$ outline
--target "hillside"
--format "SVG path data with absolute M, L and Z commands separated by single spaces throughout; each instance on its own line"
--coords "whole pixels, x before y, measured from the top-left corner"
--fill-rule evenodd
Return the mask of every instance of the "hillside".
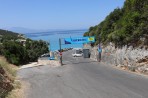
M 14 82 L 16 74 L 16 69 L 18 68 L 13 65 L 8 63 L 4 57 L 0 56 L 0 98 L 5 98 L 8 94 L 14 87 Z
M 33 40 L 26 38 L 24 38 L 22 34 L 15 33 L 10 31 L 2 30 L 0 30 L 0 55 L 4 56 L 8 61 L 10 63 L 15 65 L 19 65 L 17 66 L 24 64 L 35 61 L 37 61 L 38 57 L 45 53 L 49 52 L 48 47 L 49 44 L 46 42 L 42 40 L 36 41 L 38 40 Z
M 96 38 L 96 46 L 98 43 L 98 37 L 100 34 L 102 43 L 107 44 L 108 42 L 112 42 L 115 43 L 116 46 L 130 45 L 135 46 L 140 45 L 144 45 L 148 46 L 148 0 L 126 0 L 123 7 L 121 8 L 117 8 L 106 17 L 104 21 L 103 21 L 99 24 L 93 27 L 90 27 L 88 32 L 85 33 L 84 36 L 95 36 Z
M 5 30 L 0 29 L 0 43 L 2 43 L 7 40 L 11 40 L 24 39 L 24 35 L 22 34 L 16 33 L 11 31 Z
M 8 35 L 14 36 L 18 36 L 20 34 L 10 31 L 0 29 L 0 35 L 4 36 L 3 35 L 5 36 Z

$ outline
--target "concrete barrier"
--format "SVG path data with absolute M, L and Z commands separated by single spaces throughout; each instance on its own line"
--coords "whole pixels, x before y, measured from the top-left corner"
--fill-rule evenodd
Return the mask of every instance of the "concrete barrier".
M 61 65 L 60 64 L 58 60 L 40 60 L 39 58 L 38 63 L 40 65 L 48 65 L 52 67 L 56 67 Z

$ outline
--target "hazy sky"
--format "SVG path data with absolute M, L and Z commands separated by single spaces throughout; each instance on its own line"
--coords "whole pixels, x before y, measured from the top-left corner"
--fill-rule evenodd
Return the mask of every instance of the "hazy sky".
M 0 28 L 20 27 L 30 28 L 33 29 L 75 29 L 88 28 L 91 26 L 97 25 L 99 23 L 112 11 L 116 8 L 118 7 L 122 7 L 124 3 L 125 0 L 0 0 Z

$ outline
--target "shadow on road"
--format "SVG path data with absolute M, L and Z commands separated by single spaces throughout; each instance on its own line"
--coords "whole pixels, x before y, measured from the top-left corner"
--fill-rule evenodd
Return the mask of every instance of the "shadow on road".
M 95 61 L 89 61 L 85 62 L 75 62 L 71 64 L 86 64 L 87 63 L 88 64 L 93 62 L 97 62 Z
M 63 62 L 63 65 L 74 64 L 76 65 L 81 64 L 89 64 L 93 62 L 98 62 L 96 61 L 73 61 L 69 62 Z

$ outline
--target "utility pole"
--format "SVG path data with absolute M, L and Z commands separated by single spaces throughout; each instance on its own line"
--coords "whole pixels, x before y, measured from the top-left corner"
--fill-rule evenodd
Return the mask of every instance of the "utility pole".
M 62 56 L 61 43 L 61 39 L 59 37 L 59 41 L 60 53 L 60 63 L 62 67 L 63 65 L 62 60 Z

